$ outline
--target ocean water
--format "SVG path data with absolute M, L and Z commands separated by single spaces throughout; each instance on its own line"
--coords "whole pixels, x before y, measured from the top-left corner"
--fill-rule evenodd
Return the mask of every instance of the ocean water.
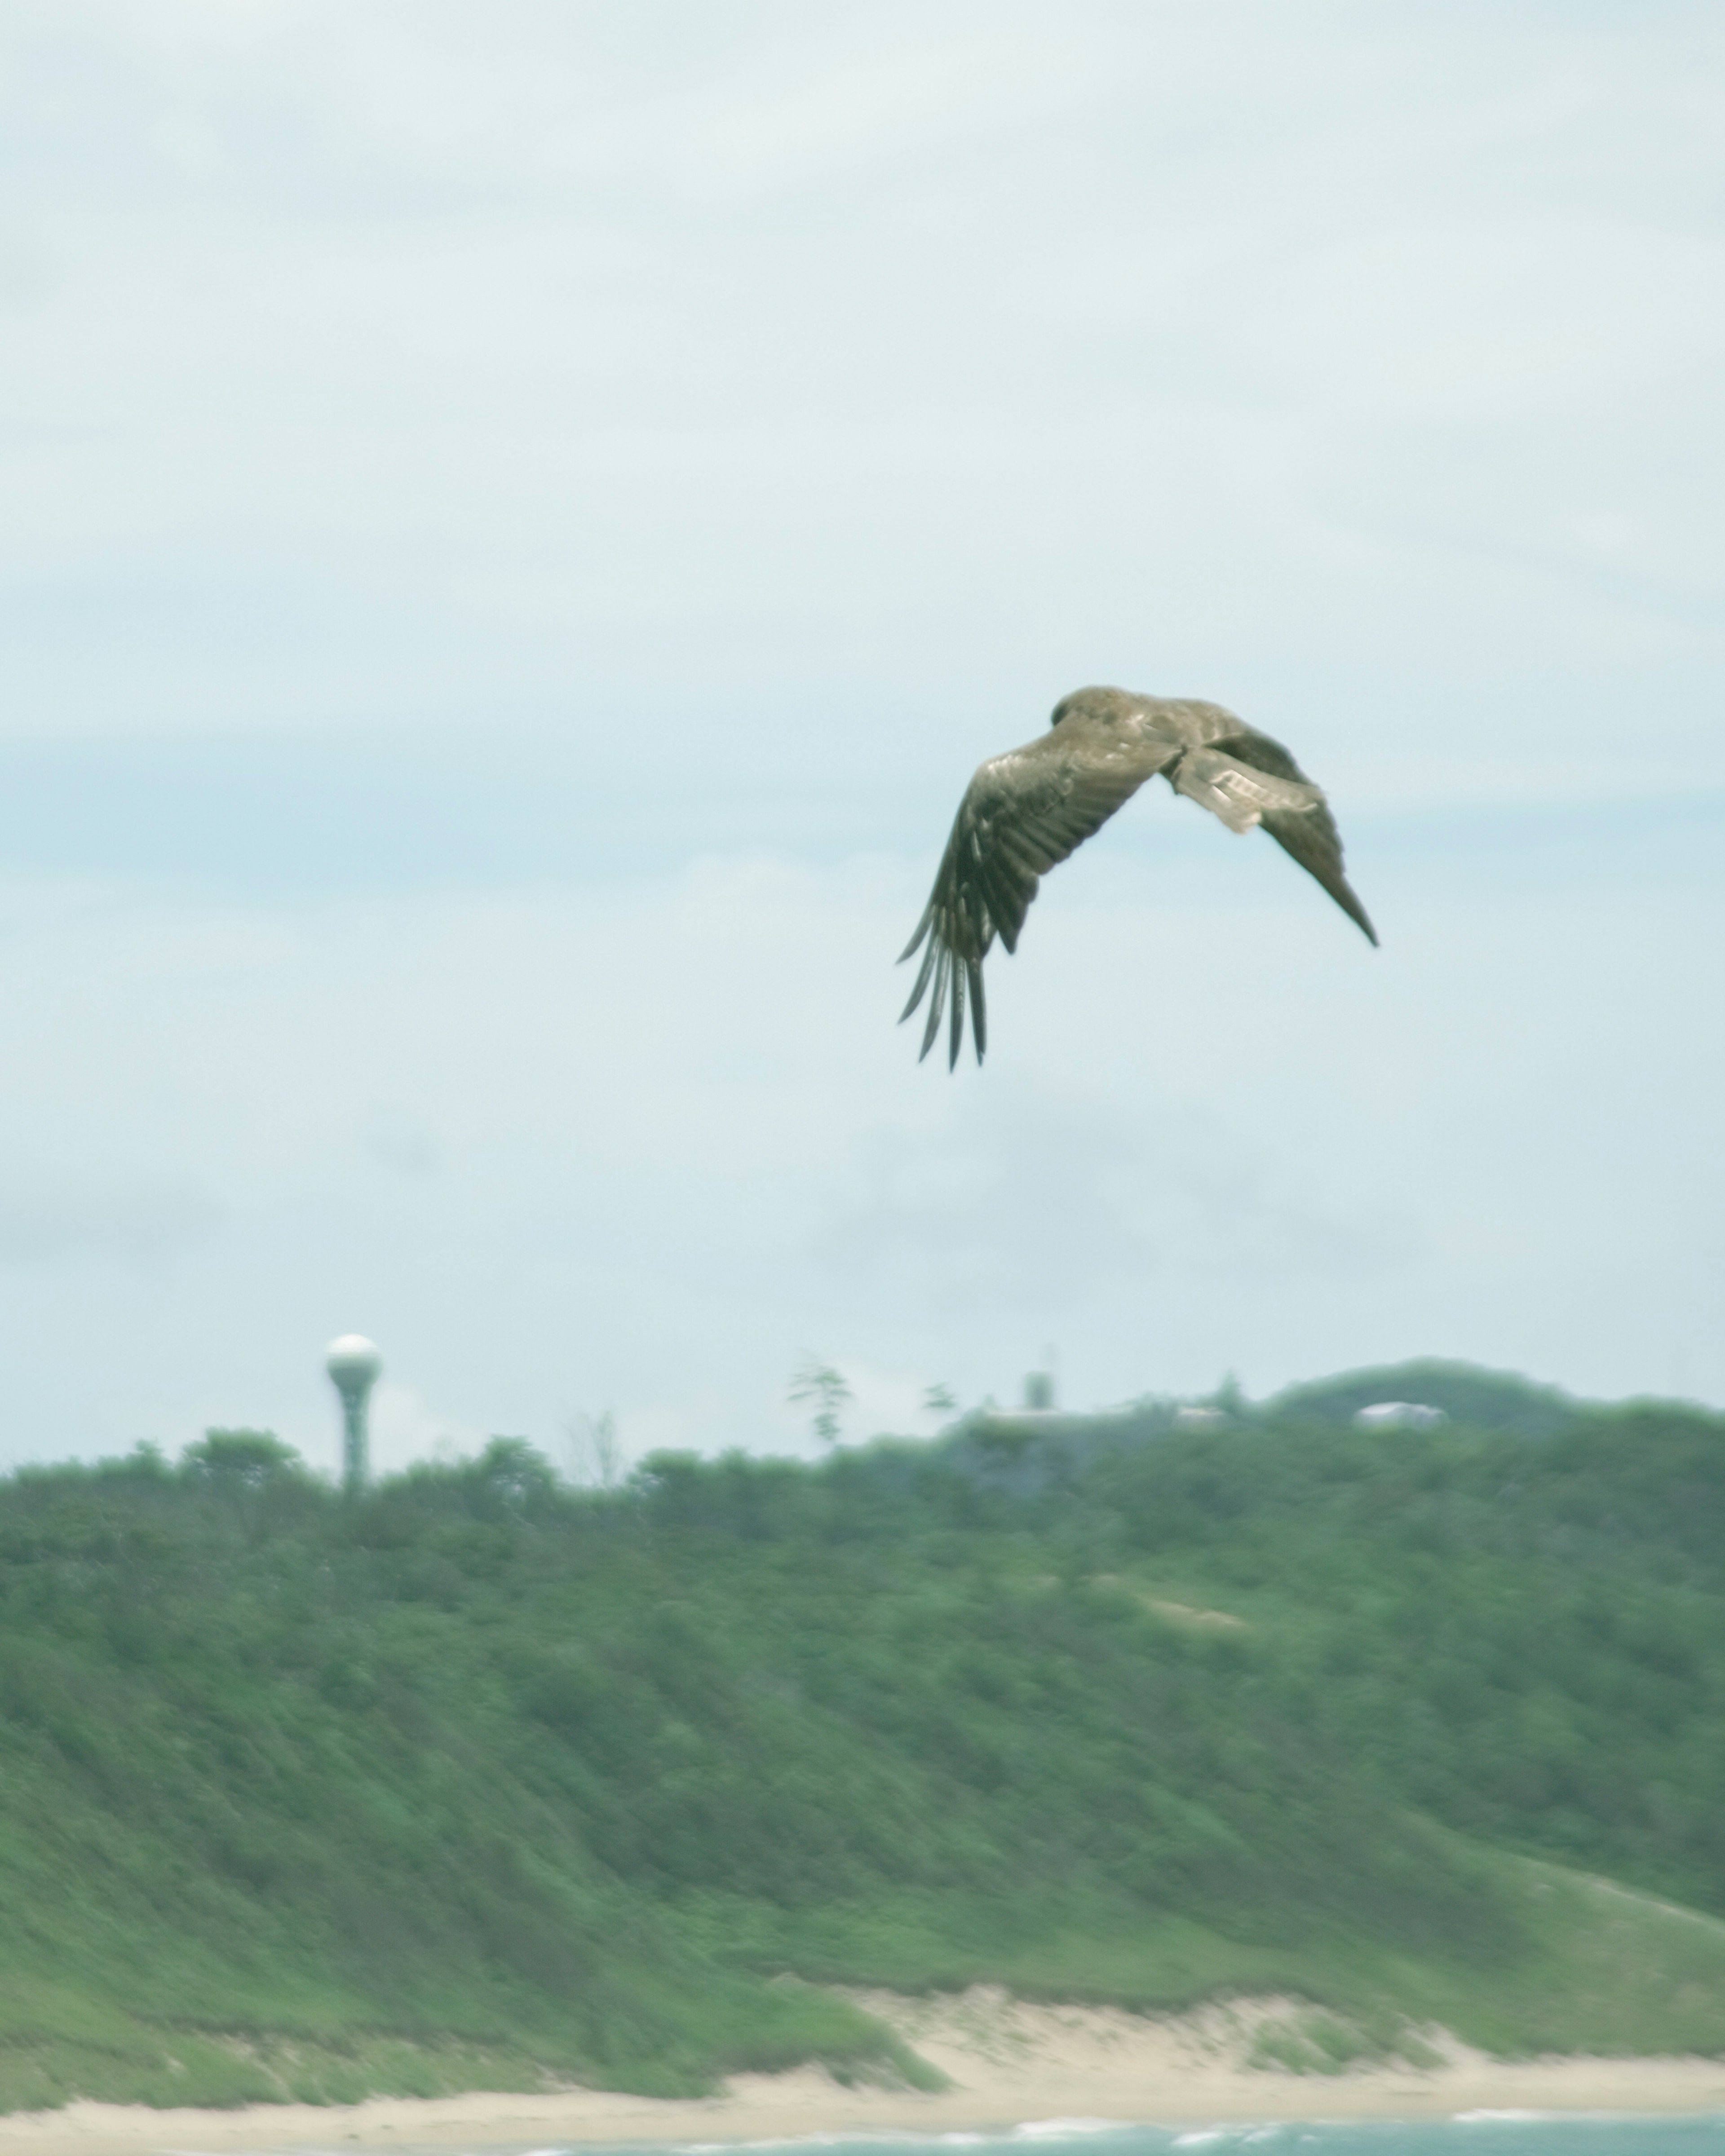
M 898 2133 L 737 2143 L 639 2143 L 610 2152 L 562 2145 L 519 2152 L 519 2156 L 1725 2156 L 1725 2115 L 1657 2118 L 1489 2112 L 1425 2123 L 1296 2123 L 1179 2128 L 1128 2127 L 1077 2120 L 1052 2120 L 993 2133 L 952 2133 L 933 2136 Z
M 1287 2123 L 1214 2127 L 1158 2128 L 1077 2120 L 1050 2120 L 1005 2131 L 921 2135 L 909 2133 L 819 2136 L 741 2143 L 691 2142 L 629 2144 L 606 2150 L 586 2143 L 475 2150 L 469 2156 L 1173 2156 L 1173 2152 L 1194 2152 L 1194 2156 L 1725 2156 L 1725 2114 L 1658 2118 L 1483 2111 L 1433 2123 Z M 449 2152 L 401 2148 L 393 2156 L 449 2156 Z

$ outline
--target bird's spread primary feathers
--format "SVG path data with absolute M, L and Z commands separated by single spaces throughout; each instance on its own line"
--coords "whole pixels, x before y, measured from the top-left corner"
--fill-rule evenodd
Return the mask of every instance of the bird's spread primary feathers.
M 1220 706 L 1201 701 L 1149 697 L 1113 688 L 1088 688 L 1068 696 L 1056 708 L 1048 733 L 980 765 L 965 793 L 927 907 L 901 963 L 927 945 L 901 1021 L 930 998 L 921 1054 L 926 1058 L 948 1013 L 949 1068 L 955 1066 L 964 1035 L 967 1003 L 978 1062 L 987 1049 L 983 962 L 996 936 L 1013 952 L 1041 877 L 1092 834 L 1155 773 L 1240 834 L 1260 824 L 1324 888 L 1375 945 L 1376 933 L 1343 873 L 1341 841 L 1322 789 L 1308 781 L 1285 748 Z

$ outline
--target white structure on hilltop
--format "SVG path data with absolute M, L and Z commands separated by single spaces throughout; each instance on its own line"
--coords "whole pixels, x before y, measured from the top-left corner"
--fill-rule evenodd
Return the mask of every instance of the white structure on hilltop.
M 339 1337 L 329 1344 L 325 1367 L 341 1399 L 344 1426 L 343 1482 L 345 1489 L 355 1492 L 364 1486 L 369 1472 L 367 1410 L 370 1392 L 382 1368 L 380 1353 L 372 1341 L 355 1333 Z
M 1362 1407 L 1353 1418 L 1356 1424 L 1375 1429 L 1428 1428 L 1444 1424 L 1448 1419 L 1446 1413 L 1440 1408 L 1426 1404 L 1399 1401 L 1386 1401 Z

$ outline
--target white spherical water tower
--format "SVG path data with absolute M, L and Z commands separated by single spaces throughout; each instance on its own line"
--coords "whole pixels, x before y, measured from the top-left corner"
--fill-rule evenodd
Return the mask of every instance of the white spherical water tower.
M 381 1356 L 374 1343 L 362 1336 L 350 1333 L 331 1341 L 326 1352 L 326 1369 L 341 1399 L 344 1424 L 343 1486 L 351 1492 L 362 1489 L 369 1476 L 367 1407 L 370 1391 L 382 1369 Z

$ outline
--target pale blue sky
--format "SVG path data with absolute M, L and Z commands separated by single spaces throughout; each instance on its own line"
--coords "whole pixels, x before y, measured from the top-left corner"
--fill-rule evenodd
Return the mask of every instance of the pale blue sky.
M 1255 1393 L 1340 1366 L 1432 1352 L 1515 1366 L 1586 1391 L 1676 1390 L 1723 1400 L 1725 772 L 1725 23 L 1712 8 L 1030 4 L 875 6 L 15 1 L 0 26 L 0 608 L 10 685 L 0 720 L 0 1457 L 57 1456 L 251 1420 L 335 1459 L 321 1343 L 357 1327 L 384 1347 L 383 1456 L 520 1430 L 555 1449 L 569 1410 L 614 1406 L 628 1445 L 799 1443 L 785 1378 L 806 1348 L 853 1377 L 856 1433 L 907 1419 L 927 1383 L 1006 1396 L 1050 1342 L 1074 1404 L 1240 1377 Z M 993 962 L 993 1052 L 983 1074 L 917 1068 L 894 970 L 968 770 L 1095 680 L 1219 699 L 1283 738 L 1330 790 L 1384 947 L 1376 954 L 1271 846 L 1147 797 L 1050 882 L 1016 960 Z

